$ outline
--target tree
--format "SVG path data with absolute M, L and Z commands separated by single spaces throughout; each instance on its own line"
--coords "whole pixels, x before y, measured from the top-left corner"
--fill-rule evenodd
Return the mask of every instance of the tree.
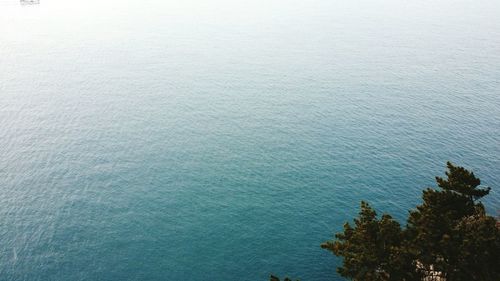
M 462 218 L 459 223 L 455 226 L 454 231 L 458 243 L 456 244 L 458 255 L 456 262 L 456 270 L 450 276 L 450 280 L 500 280 L 500 231 L 497 225 L 497 221 L 492 217 L 486 215 L 483 208 L 478 208 L 477 212 L 473 215 Z
M 416 259 L 420 262 L 425 270 L 431 269 L 441 272 L 443 276 L 451 280 L 477 280 L 471 275 L 466 273 L 485 269 L 484 267 L 464 269 L 463 256 L 468 254 L 464 251 L 472 251 L 481 256 L 480 248 L 491 245 L 483 243 L 480 233 L 475 233 L 476 237 L 482 244 L 475 244 L 475 248 L 463 245 L 463 240 L 466 222 L 477 224 L 486 216 L 483 205 L 475 201 L 489 194 L 490 188 L 479 189 L 480 181 L 473 173 L 461 167 L 457 167 L 448 161 L 447 166 L 446 179 L 435 177 L 440 190 L 426 189 L 423 193 L 423 203 L 410 213 L 407 228 L 408 238 Z M 498 236 L 498 229 L 494 227 L 489 229 Z M 494 272 L 492 267 L 488 272 Z M 479 221 L 474 222 L 475 218 Z
M 447 167 L 448 171 L 446 172 L 447 180 L 440 177 L 436 177 L 437 185 L 444 190 L 452 191 L 464 196 L 468 197 L 470 201 L 476 200 L 488 195 L 491 189 L 489 186 L 483 189 L 478 189 L 481 183 L 480 179 L 475 177 L 474 173 L 469 171 L 462 167 L 454 166 L 451 162 L 447 161 Z
M 391 216 L 386 214 L 382 215 L 381 219 L 377 219 L 377 214 L 368 203 L 361 201 L 361 210 L 358 218 L 354 220 L 354 228 L 348 222 L 344 226 L 344 231 L 335 235 L 336 240 L 323 243 L 320 247 L 332 251 L 335 255 L 344 257 L 344 264 L 336 270 L 340 275 L 355 280 L 364 280 L 368 281 L 383 280 L 400 280 L 406 273 L 402 271 L 397 273 L 394 270 L 395 262 L 403 256 L 399 255 L 403 234 L 399 223 L 393 220 Z
M 480 188 L 480 181 L 472 172 L 447 162 L 446 179 L 438 177 L 436 179 L 439 189 L 425 189 L 422 196 L 423 203 L 410 212 L 406 226 L 403 230 L 387 213 L 378 220 L 374 210 L 365 202 L 361 202 L 361 210 L 353 228 L 346 222 L 343 232 L 335 234 L 335 240 L 323 243 L 322 247 L 343 258 L 343 265 L 337 269 L 340 275 L 353 280 L 419 280 L 430 274 L 438 274 L 450 281 L 473 280 L 498 281 L 500 274 L 500 232 L 497 221 L 493 217 L 486 215 L 483 205 L 477 201 L 489 193 L 491 188 Z

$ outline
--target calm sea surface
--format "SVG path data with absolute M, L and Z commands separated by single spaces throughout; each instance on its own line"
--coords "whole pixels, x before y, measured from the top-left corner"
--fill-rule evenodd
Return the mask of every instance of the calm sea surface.
M 483 201 L 492 215 L 500 210 L 500 5 L 497 0 L 408 0 L 347 0 L 163 1 L 159 0 L 87 1 L 41 0 L 40 5 L 22 5 L 16 0 L 0 0 L 0 281 L 138 280 L 247 281 L 266 280 L 269 274 L 288 275 L 305 280 L 341 280 L 334 271 L 340 261 L 318 246 L 358 212 L 359 200 L 368 200 L 380 212 L 388 212 L 403 220 L 407 210 L 420 202 L 421 188 L 434 185 L 434 176 L 443 174 L 447 159 L 474 170 L 484 183 L 493 187 L 491 195 Z

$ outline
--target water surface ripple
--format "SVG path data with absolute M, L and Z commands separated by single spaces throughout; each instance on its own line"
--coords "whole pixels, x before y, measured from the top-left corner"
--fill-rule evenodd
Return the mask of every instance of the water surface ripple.
M 393 0 L 229 1 L 92 0 L 86 1 L 43 0 L 37 5 L 19 5 L 18 1 L 0 0 L 0 280 L 56 280 L 266 280 L 269 273 L 290 275 L 305 280 L 341 280 L 334 271 L 339 261 L 318 246 L 358 212 L 359 200 L 367 200 L 381 212 L 389 212 L 401 220 L 420 200 L 421 188 L 433 185 L 433 176 L 442 174 L 447 159 L 470 168 L 494 190 L 484 202 L 491 214 L 498 212 L 500 199 L 500 7 L 496 0 L 397 1 Z

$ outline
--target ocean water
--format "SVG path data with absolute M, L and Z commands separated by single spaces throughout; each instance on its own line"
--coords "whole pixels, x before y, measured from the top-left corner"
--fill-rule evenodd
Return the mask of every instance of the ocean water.
M 420 202 L 421 188 L 434 185 L 434 176 L 443 175 L 447 159 L 471 169 L 493 190 L 483 202 L 491 214 L 498 214 L 500 206 L 500 3 L 495 0 L 353 0 L 163 1 L 159 0 L 87 1 L 42 0 L 36 5 L 21 5 L 19 1 L 0 0 L 0 280 L 121 280 L 267 280 L 270 273 L 305 280 L 343 280 L 334 272 L 339 260 L 318 246 L 358 213 L 360 199 L 369 201 L 381 213 L 387 211 L 403 222 L 408 210 Z

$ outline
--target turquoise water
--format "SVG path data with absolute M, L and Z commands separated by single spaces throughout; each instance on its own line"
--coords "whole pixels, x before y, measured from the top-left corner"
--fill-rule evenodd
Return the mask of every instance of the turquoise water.
M 379 211 L 389 212 L 403 220 L 407 209 L 417 205 L 422 187 L 431 186 L 435 175 L 442 175 L 447 159 L 470 168 L 494 190 L 484 202 L 491 214 L 499 212 L 500 199 L 500 5 L 495 0 L 444 1 L 343 1 L 323 0 L 301 1 L 181 1 L 139 0 L 81 1 L 44 0 L 38 5 L 19 5 L 18 1 L 0 0 L 0 280 L 267 280 L 268 274 L 289 275 L 306 280 L 341 280 L 334 272 L 339 260 L 318 246 L 358 212 L 359 200 L 369 200 Z

